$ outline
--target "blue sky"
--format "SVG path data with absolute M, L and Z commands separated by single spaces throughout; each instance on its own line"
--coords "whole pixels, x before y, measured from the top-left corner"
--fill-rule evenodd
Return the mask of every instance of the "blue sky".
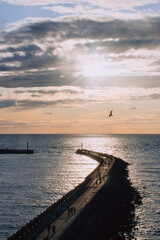
M 6 28 L 6 24 L 9 23 L 15 22 L 29 17 L 34 18 L 32 17 L 45 18 L 52 17 L 54 18 L 59 16 L 61 14 L 54 13 L 53 11 L 45 10 L 40 6 L 32 6 L 14 5 L 6 3 L 0 1 L 0 27 L 1 29 L 5 29 Z
M 160 53 L 160 1 L 156 0 L 128 0 L 124 1 L 96 0 L 81 1 L 67 0 L 54 0 L 54 5 L 52 0 L 5 0 L 0 2 L 0 133 L 160 133 Z M 114 112 L 114 117 L 108 120 L 107 116 L 112 108 Z

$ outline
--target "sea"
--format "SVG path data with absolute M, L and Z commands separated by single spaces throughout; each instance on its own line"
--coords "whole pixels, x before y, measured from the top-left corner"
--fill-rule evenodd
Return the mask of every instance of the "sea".
M 48 135 L 44 134 L 30 135 L 22 134 L 20 135 L 0 134 L 0 149 L 26 149 L 28 141 L 29 143 L 29 148 L 34 150 L 34 154 L 0 154 L 0 240 L 5 240 L 10 236 L 60 198 L 84 180 L 87 175 L 97 166 L 97 162 L 85 156 L 77 155 L 76 150 L 81 147 L 91 150 L 111 154 L 124 160 L 129 164 L 129 177 L 133 185 L 139 192 L 142 198 L 142 204 L 136 206 L 135 215 L 136 228 L 134 230 L 133 239 L 142 240 L 156 240 L 160 239 L 160 135 L 56 135 L 52 134 Z

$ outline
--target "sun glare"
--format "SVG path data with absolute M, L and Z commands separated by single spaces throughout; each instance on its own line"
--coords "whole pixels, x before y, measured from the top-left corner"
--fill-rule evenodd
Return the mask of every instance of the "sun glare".
M 88 77 L 89 76 L 94 77 L 98 76 L 102 76 L 106 75 L 106 72 L 105 65 L 104 61 L 100 60 L 101 61 L 95 60 L 88 60 L 88 61 L 83 64 L 82 63 L 81 72 L 83 75 Z

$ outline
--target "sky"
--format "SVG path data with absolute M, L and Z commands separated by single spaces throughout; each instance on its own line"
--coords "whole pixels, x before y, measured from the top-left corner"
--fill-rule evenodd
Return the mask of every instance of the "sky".
M 160 0 L 81 0 L 0 0 L 0 134 L 39 134 L 147 134 L 160 134 Z M 113 116 L 109 117 L 110 110 L 113 110 Z

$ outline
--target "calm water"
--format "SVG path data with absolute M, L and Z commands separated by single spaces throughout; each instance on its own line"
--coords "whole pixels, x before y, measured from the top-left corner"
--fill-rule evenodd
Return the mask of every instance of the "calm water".
M 134 239 L 141 240 L 143 239 L 148 240 L 160 239 L 160 230 L 159 226 L 160 218 L 160 167 L 159 163 L 160 151 L 160 135 L 0 135 L 0 148 L 13 148 L 22 149 L 26 148 L 26 142 L 29 141 L 30 147 L 36 152 L 32 155 L 0 155 L 0 239 L 5 240 L 27 222 L 44 210 L 54 202 L 60 198 L 82 181 L 98 164 L 94 161 L 84 156 L 80 156 L 75 154 L 76 149 L 83 143 L 84 148 L 97 151 L 105 152 L 121 158 L 131 164 L 129 167 L 129 174 L 134 186 L 137 187 L 143 198 L 143 204 L 136 209 L 137 223 L 137 228 Z

